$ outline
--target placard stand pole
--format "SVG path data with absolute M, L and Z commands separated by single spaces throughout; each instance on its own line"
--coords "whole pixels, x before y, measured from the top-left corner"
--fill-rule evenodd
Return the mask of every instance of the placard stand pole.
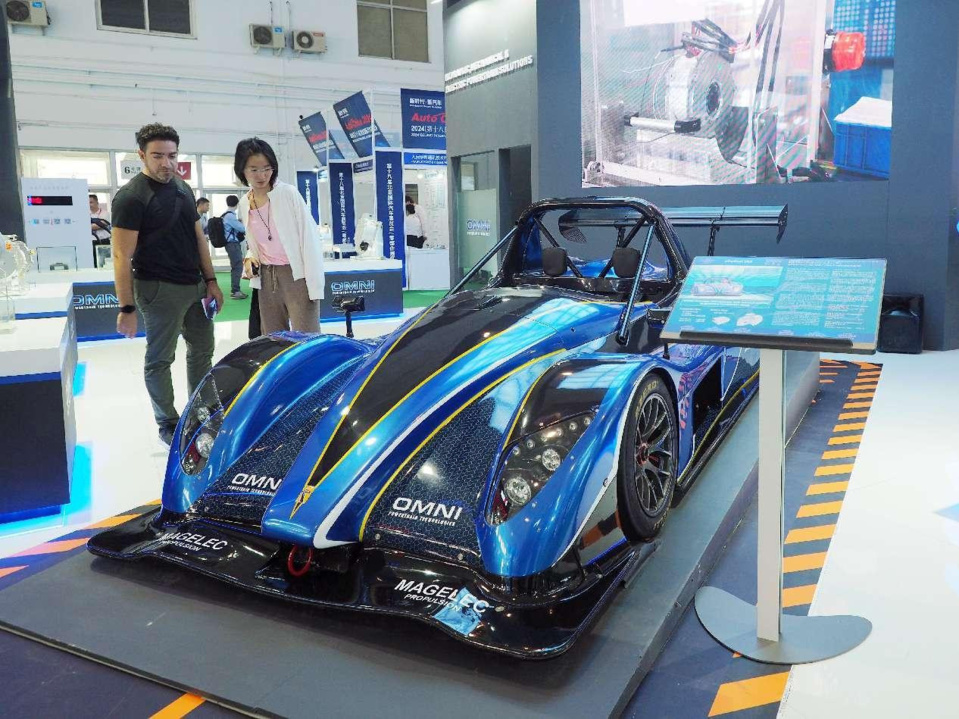
M 757 606 L 752 605 L 718 588 L 705 586 L 696 593 L 695 608 L 702 625 L 714 638 L 729 649 L 760 662 L 779 664 L 797 664 L 818 661 L 842 654 L 859 645 L 871 632 L 871 622 L 858 616 L 797 616 L 782 614 L 782 560 L 785 448 L 783 400 L 785 351 L 779 349 L 760 349 L 759 412 Z
M 757 552 L 757 636 L 763 640 L 778 642 L 781 632 L 782 594 L 782 555 L 785 453 L 784 404 L 784 354 L 782 350 L 760 349 L 759 405 L 758 507 Z

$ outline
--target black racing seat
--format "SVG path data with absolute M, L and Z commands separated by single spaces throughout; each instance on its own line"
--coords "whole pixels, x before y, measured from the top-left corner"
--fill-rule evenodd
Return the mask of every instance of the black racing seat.
M 572 275 L 550 276 L 545 273 L 534 272 L 516 273 L 513 277 L 513 285 L 536 285 L 590 293 L 619 300 L 624 300 L 628 298 L 633 282 L 632 278 L 599 277 L 586 277 L 580 278 Z

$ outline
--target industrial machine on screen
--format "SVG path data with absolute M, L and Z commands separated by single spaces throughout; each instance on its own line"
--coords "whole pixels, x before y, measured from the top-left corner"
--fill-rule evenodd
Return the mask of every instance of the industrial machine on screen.
M 805 181 L 878 180 L 889 178 L 896 0 L 581 0 L 581 39 L 583 186 L 770 184 Z
M 366 342 L 339 336 L 284 333 L 253 340 L 222 359 L 197 389 L 175 432 L 160 509 L 94 536 L 87 546 L 96 554 L 121 559 L 155 557 L 263 594 L 322 605 L 415 617 L 469 644 L 524 658 L 550 657 L 566 651 L 648 554 L 641 551 L 750 399 L 756 386 L 759 350 L 663 344 L 658 335 L 691 263 L 673 227 L 765 225 L 785 230 L 786 208 L 695 208 L 663 211 L 637 198 L 584 198 L 538 201 L 445 298 L 385 337 Z

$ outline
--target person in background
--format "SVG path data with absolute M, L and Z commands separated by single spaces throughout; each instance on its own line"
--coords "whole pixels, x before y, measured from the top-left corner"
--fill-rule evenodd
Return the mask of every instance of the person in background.
M 135 135 L 144 169 L 117 192 L 113 202 L 113 248 L 116 295 L 121 305 L 117 319 L 117 333 L 129 338 L 136 337 L 138 325 L 136 309 L 143 315 L 146 334 L 144 369 L 145 384 L 152 403 L 161 441 L 170 446 L 179 417 L 176 407 L 170 366 L 174 360 L 178 337 L 182 334 L 187 344 L 187 377 L 190 396 L 211 368 L 214 345 L 213 323 L 205 314 L 202 300 L 214 300 L 222 307 L 223 297 L 215 278 L 207 240 L 203 235 L 192 189 L 176 175 L 179 136 L 172 127 L 154 123 L 142 127 Z
M 416 215 L 414 203 L 408 201 L 405 206 L 406 210 L 405 227 L 407 247 L 422 248 L 424 244 L 425 240 L 423 229 L 420 218 Z
M 409 222 L 409 206 L 413 207 L 413 214 L 419 222 L 420 231 L 420 235 L 423 239 L 423 243 L 425 243 L 427 239 L 425 233 L 427 225 L 427 219 L 421 206 L 415 203 L 410 195 L 405 195 L 405 203 L 407 206 L 407 216 L 406 221 Z M 419 247 L 423 247 L 424 245 L 420 244 Z M 407 235 L 409 235 L 410 231 L 407 231 Z
M 234 170 L 239 181 L 251 190 L 240 199 L 237 216 L 247 231 L 248 251 L 243 275 L 251 280 L 251 287 L 259 289 L 258 298 L 262 334 L 286 330 L 319 332 L 319 301 L 323 298 L 324 282 L 322 251 L 319 229 L 314 221 L 306 204 L 295 187 L 277 179 L 278 163 L 274 151 L 267 142 L 255 137 L 240 141 L 236 149 Z
M 201 228 L 204 236 L 208 238 L 208 232 L 207 228 L 208 220 L 208 214 L 210 207 L 210 201 L 206 198 L 201 197 L 196 200 L 196 208 L 200 218 Z
M 243 270 L 243 256 L 242 243 L 245 239 L 245 232 L 244 227 L 237 218 L 236 209 L 239 203 L 239 198 L 235 195 L 229 195 L 226 199 L 228 209 L 222 216 L 226 238 L 226 244 L 225 249 L 230 259 L 231 273 L 231 297 L 235 299 L 246 299 L 247 295 L 241 291 L 240 281 Z
M 91 218 L 91 231 L 94 237 L 98 240 L 109 240 L 111 235 L 111 229 L 110 214 L 105 207 L 100 205 L 98 197 L 94 194 L 89 194 L 89 206 Z

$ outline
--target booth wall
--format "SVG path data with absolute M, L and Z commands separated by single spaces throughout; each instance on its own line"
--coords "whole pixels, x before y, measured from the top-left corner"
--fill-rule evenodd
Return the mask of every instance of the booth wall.
M 488 161 L 478 166 L 482 175 L 476 179 L 487 189 L 496 189 L 498 194 L 500 228 L 508 227 L 512 214 L 511 188 L 520 195 L 529 196 L 530 173 L 528 153 L 509 153 L 510 148 L 530 147 L 535 165 L 536 91 L 536 2 L 520 0 L 460 0 L 454 3 L 447 2 L 444 17 L 444 36 L 447 73 L 507 49 L 511 60 L 533 55 L 535 65 L 449 94 L 446 98 L 447 124 L 447 151 L 450 162 L 449 183 L 450 211 L 451 266 L 454 282 L 458 277 L 455 204 L 460 180 L 460 159 L 468 155 L 489 153 Z M 524 164 L 527 168 L 522 177 Z
M 925 294 L 925 345 L 927 349 L 953 349 L 959 347 L 959 239 L 956 228 L 959 187 L 959 33 L 959 3 L 936 0 L 903 0 L 897 4 L 891 171 L 889 182 L 812 183 L 766 186 L 645 187 L 583 190 L 581 181 L 580 34 L 580 0 L 552 0 L 537 3 L 537 104 L 533 170 L 534 197 L 622 194 L 640 195 L 661 206 L 789 204 L 789 229 L 778 247 L 767 232 L 720 232 L 716 254 L 879 257 L 888 259 L 886 292 Z M 683 234 L 692 255 L 705 252 L 707 234 Z
M 95 1 L 60 0 L 48 3 L 52 24 L 42 35 L 37 28 L 17 27 L 10 35 L 20 146 L 68 149 L 132 149 L 134 130 L 146 123 L 159 120 L 178 128 L 184 152 L 232 154 L 238 140 L 255 134 L 276 142 L 284 180 L 294 182 L 294 169 L 312 167 L 316 161 L 298 129 L 297 120 L 359 90 L 372 90 L 373 111 L 382 128 L 400 128 L 398 88 L 441 89 L 443 69 L 441 5 L 428 4 L 429 63 L 405 62 L 358 56 L 356 0 L 294 0 L 271 3 L 260 0 L 193 0 L 194 39 L 101 30 L 97 28 Z M 251 48 L 249 40 L 249 23 L 269 24 L 271 4 L 277 26 L 326 32 L 328 51 L 324 54 L 295 56 L 289 48 L 278 53 Z

